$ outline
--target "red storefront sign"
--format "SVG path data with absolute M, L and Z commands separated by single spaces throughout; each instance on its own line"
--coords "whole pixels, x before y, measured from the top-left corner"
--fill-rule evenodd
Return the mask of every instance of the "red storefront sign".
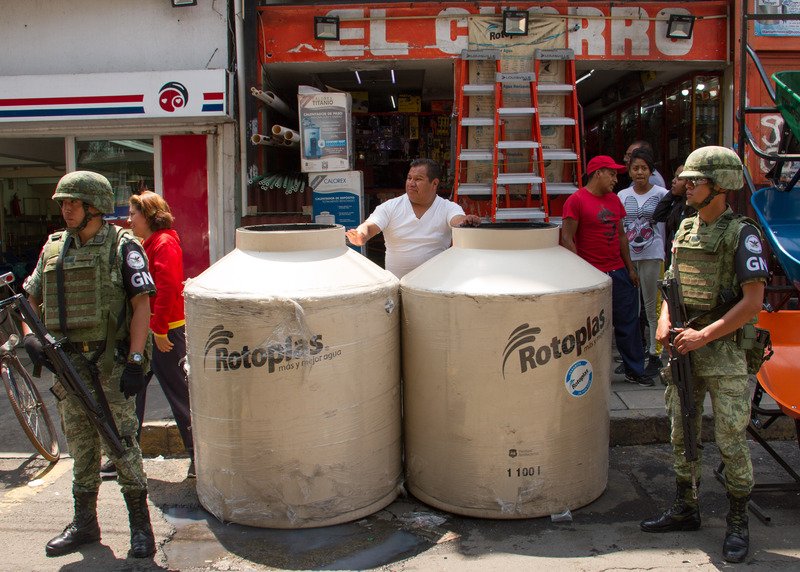
M 367 3 L 359 6 L 322 6 L 260 7 L 259 57 L 262 63 L 317 62 L 350 60 L 437 59 L 457 56 L 468 45 L 468 18 L 494 15 L 500 17 L 504 4 L 483 1 L 479 7 L 476 2 L 409 2 L 396 4 Z M 515 3 L 513 8 L 530 10 L 531 17 L 561 15 L 567 17 L 567 44 L 582 60 L 695 61 L 728 61 L 728 1 L 690 2 L 641 2 L 633 3 L 560 1 L 546 4 Z M 674 40 L 666 38 L 668 14 L 690 14 L 697 18 L 692 39 Z M 314 16 L 338 16 L 340 20 L 340 41 L 314 40 Z

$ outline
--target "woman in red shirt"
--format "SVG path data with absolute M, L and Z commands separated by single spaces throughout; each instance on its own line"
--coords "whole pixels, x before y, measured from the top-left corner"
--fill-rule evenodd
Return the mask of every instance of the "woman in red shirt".
M 159 195 L 151 191 L 145 191 L 140 194 L 131 196 L 129 204 L 129 224 L 134 234 L 142 240 L 156 287 L 156 295 L 150 298 L 151 311 L 150 328 L 153 334 L 154 344 L 150 375 L 155 374 L 170 405 L 177 425 L 190 459 L 189 477 L 195 477 L 188 383 L 183 365 L 186 355 L 185 322 L 183 291 L 184 280 L 182 252 L 179 236 L 171 227 L 174 220 L 167 202 Z M 146 387 L 137 396 L 137 415 L 141 425 L 144 415 Z

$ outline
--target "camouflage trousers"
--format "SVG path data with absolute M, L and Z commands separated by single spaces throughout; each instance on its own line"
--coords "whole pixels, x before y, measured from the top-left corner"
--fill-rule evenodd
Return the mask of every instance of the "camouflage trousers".
M 749 495 L 753 486 L 753 471 L 746 436 L 746 430 L 750 417 L 750 400 L 747 375 L 729 375 L 727 376 L 695 376 L 693 391 L 697 412 L 695 428 L 699 443 L 704 400 L 706 393 L 710 393 L 713 411 L 715 439 L 725 465 L 726 486 L 729 493 L 738 497 Z M 666 408 L 671 421 L 671 439 L 676 477 L 680 481 L 691 482 L 691 463 L 687 462 L 684 456 L 684 438 L 681 420 L 679 395 L 675 385 L 670 384 L 665 391 Z M 696 474 L 699 478 L 702 458 L 702 450 L 698 450 L 698 460 L 694 463 Z
M 71 395 L 58 403 L 63 429 L 67 439 L 69 452 L 74 461 L 73 474 L 73 492 L 96 492 L 101 484 L 100 471 L 101 453 L 105 452 L 116 465 L 120 487 L 123 493 L 146 490 L 147 482 L 143 467 L 141 451 L 136 438 L 138 427 L 138 420 L 135 413 L 135 398 L 126 399 L 120 390 L 119 381 L 125 365 L 115 364 L 110 376 L 101 376 L 100 380 L 114 420 L 122 438 L 128 437 L 127 441 L 123 439 L 126 450 L 122 457 L 112 456 L 77 399 Z M 72 360 L 78 372 L 96 399 L 97 395 L 87 367 L 78 360 Z

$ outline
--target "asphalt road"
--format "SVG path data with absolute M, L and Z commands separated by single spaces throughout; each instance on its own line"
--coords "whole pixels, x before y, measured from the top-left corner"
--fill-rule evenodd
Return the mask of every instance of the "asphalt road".
M 0 570 L 108 572 L 112 570 L 251 571 L 276 570 L 379 570 L 384 572 L 565 570 L 570 571 L 624 570 L 717 570 L 735 568 L 720 559 L 727 503 L 722 485 L 711 474 L 719 459 L 714 445 L 706 446 L 701 503 L 703 528 L 695 533 L 647 534 L 640 532 L 638 522 L 664 508 L 675 493 L 667 445 L 612 447 L 607 489 L 595 502 L 572 511 L 569 519 L 556 523 L 550 518 L 518 520 L 490 520 L 461 517 L 436 510 L 404 495 L 384 509 L 356 522 L 323 528 L 296 530 L 271 530 L 221 523 L 203 509 L 192 481 L 184 478 L 189 459 L 149 459 L 144 462 L 149 477 L 151 513 L 159 550 L 153 560 L 127 560 L 128 530 L 125 507 L 116 482 L 105 482 L 100 490 L 99 510 L 102 540 L 73 554 L 55 558 L 44 557 L 43 545 L 71 520 L 71 459 L 64 459 L 43 475 L 46 463 L 30 458 L 0 458 L 0 538 L 4 539 Z M 759 493 L 755 498 L 772 520 L 768 526 L 751 515 L 751 553 L 744 567 L 754 570 L 798 570 L 800 566 L 800 497 L 797 492 Z M 752 448 L 758 483 L 786 478 L 756 444 Z M 795 442 L 774 443 L 793 467 L 800 467 L 800 450 Z

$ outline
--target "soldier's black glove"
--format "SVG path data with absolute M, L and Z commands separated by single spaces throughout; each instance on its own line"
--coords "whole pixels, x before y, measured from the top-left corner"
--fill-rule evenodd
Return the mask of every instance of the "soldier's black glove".
M 54 372 L 54 368 L 44 352 L 43 345 L 37 336 L 32 333 L 27 333 L 23 339 L 23 345 L 33 365 L 38 365 L 46 367 L 52 372 Z
M 131 363 L 127 363 L 122 374 L 120 381 L 120 390 L 126 398 L 133 396 L 143 389 L 145 385 L 145 380 L 143 368 L 141 365 Z

